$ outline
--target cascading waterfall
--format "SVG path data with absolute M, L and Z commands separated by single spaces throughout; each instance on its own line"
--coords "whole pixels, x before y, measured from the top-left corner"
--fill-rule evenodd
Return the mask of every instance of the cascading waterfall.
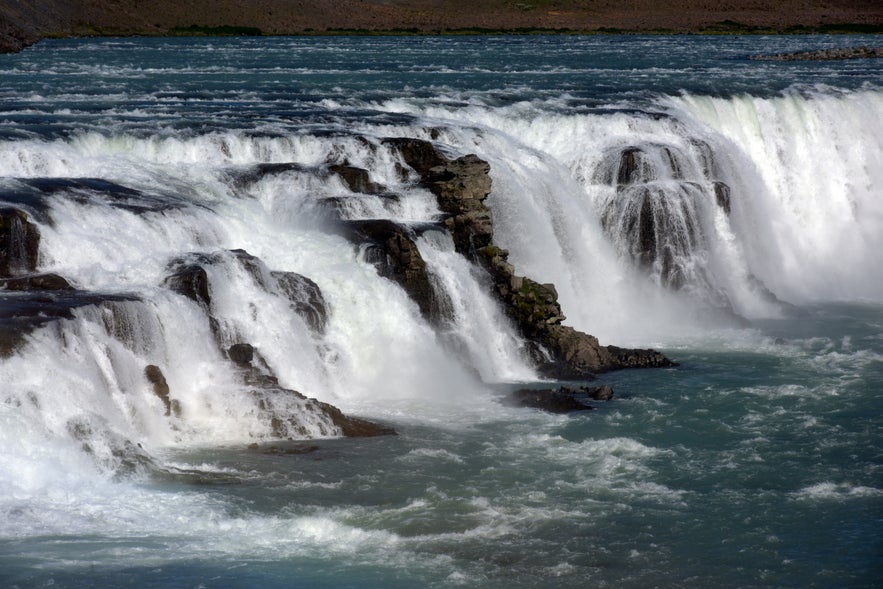
M 879 185 L 880 128 L 872 113 L 881 110 L 879 92 L 867 91 L 841 96 L 826 94 L 794 94 L 784 98 L 712 98 L 689 96 L 659 100 L 659 110 L 563 116 L 525 111 L 522 105 L 505 109 L 428 110 L 428 121 L 448 126 L 442 137 L 455 145 L 478 145 L 480 155 L 492 161 L 498 241 L 512 252 L 513 261 L 528 272 L 556 284 L 569 318 L 581 327 L 604 338 L 628 336 L 636 323 L 644 325 L 644 334 L 677 331 L 697 319 L 695 301 L 710 312 L 719 309 L 748 318 L 779 316 L 789 308 L 781 303 L 847 296 L 879 300 L 882 276 L 870 253 L 879 249 L 880 205 L 873 189 Z M 397 102 L 389 108 L 413 112 Z M 467 130 L 451 124 L 470 121 Z M 619 306 L 630 311 L 617 315 Z
M 50 40 L 0 61 L 0 424 L 0 586 L 224 585 L 405 587 L 772 586 L 873 585 L 876 523 L 882 493 L 874 471 L 883 294 L 883 201 L 883 105 L 877 62 L 762 62 L 745 59 L 761 45 L 773 53 L 841 40 L 814 36 L 569 36 L 150 38 Z M 562 416 L 511 405 L 517 389 L 558 388 L 540 375 L 567 376 L 560 351 L 605 352 L 623 367 L 639 352 L 615 347 L 662 349 L 680 368 L 601 373 L 592 412 Z

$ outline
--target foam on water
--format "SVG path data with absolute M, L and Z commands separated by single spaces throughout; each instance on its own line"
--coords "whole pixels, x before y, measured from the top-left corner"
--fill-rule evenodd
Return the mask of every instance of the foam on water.
M 872 443 L 877 421 L 867 402 L 879 379 L 883 214 L 880 203 L 883 100 L 875 87 L 711 97 L 696 77 L 720 80 L 732 67 L 748 69 L 746 88 L 767 74 L 737 60 L 692 72 L 695 54 L 666 39 L 635 39 L 608 46 L 597 39 L 542 39 L 525 52 L 519 39 L 487 39 L 493 48 L 515 52 L 504 66 L 482 43 L 465 66 L 449 40 L 420 39 L 417 63 L 384 40 L 144 40 L 157 54 L 143 64 L 133 56 L 143 41 L 103 47 L 41 69 L 42 44 L 9 69 L 0 145 L 0 187 L 41 226 L 40 271 L 57 272 L 108 300 L 33 330 L 11 356 L 0 361 L 0 531 L 9 561 L 32 561 L 50 571 L 250 559 L 330 573 L 334 583 L 367 570 L 384 579 L 372 585 L 509 587 L 546 584 L 551 575 L 564 586 L 712 585 L 737 570 L 736 585 L 789 585 L 771 569 L 798 561 L 801 582 L 831 585 L 795 547 L 807 533 L 793 522 L 813 520 L 857 559 L 863 547 L 835 535 L 862 537 L 861 516 L 880 502 Z M 511 382 L 537 380 L 523 353 L 524 343 L 486 289 L 486 275 L 455 252 L 449 236 L 426 226 L 442 219 L 435 200 L 381 137 L 431 138 L 451 157 L 474 152 L 491 163 L 495 241 L 510 251 L 517 273 L 555 284 L 569 324 L 618 345 L 661 346 L 684 364 L 680 370 L 604 375 L 617 388 L 617 400 L 579 417 L 554 416 L 498 404 Z M 238 341 L 252 344 L 280 385 L 397 427 L 401 437 L 368 442 L 326 441 L 309 448 L 286 446 L 224 350 Z M 421 229 L 415 239 L 435 285 L 451 303 L 443 320 L 433 324 L 398 285 L 381 277 L 360 248 L 339 235 L 337 220 L 387 219 Z M 623 60 L 659 43 L 673 62 L 633 68 L 650 81 L 683 75 L 704 90 L 649 98 L 656 85 L 587 95 L 587 77 L 600 87 L 623 74 L 580 53 L 598 44 Z M 274 286 L 273 272 L 299 273 L 317 283 L 327 305 L 327 326 L 316 330 Z M 212 311 L 162 285 L 177 260 L 202 260 L 210 283 Z M 687 239 L 644 245 L 629 225 L 646 200 L 658 226 Z M 365 168 L 380 194 L 355 193 L 329 167 L 333 163 Z M 160 366 L 181 414 L 169 412 L 145 375 L 146 365 Z M 866 308 L 790 307 L 830 299 L 867 300 Z M 273 401 L 284 414 L 301 415 L 303 402 L 283 393 Z M 300 436 L 323 437 L 335 433 L 304 415 Z M 182 80 L 201 75 L 218 92 L 167 82 L 180 74 Z M 768 572 L 746 574 L 742 560 L 747 552 Z M 126 56 L 113 66 L 100 62 L 103 50 Z M 295 62 L 299 51 L 323 62 L 315 67 Z M 230 73 L 261 79 L 230 87 Z M 84 77 L 98 78 L 95 92 L 81 89 Z M 31 72 L 45 85 L 23 89 Z M 196 61 L 182 68 L 178 49 Z M 353 67 L 346 56 L 377 65 Z

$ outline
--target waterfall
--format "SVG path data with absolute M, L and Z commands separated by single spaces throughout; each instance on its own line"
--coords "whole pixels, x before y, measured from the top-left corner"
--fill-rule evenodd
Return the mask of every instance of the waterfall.
M 490 294 L 485 272 L 455 251 L 436 200 L 381 137 L 398 135 L 432 138 L 450 154 L 476 153 L 491 164 L 494 238 L 521 274 L 555 285 L 569 325 L 599 336 L 603 343 L 647 345 L 738 316 L 749 319 L 787 313 L 787 303 L 838 297 L 880 300 L 883 210 L 874 190 L 880 183 L 881 102 L 877 93 L 722 99 L 690 96 L 660 99 L 657 109 L 564 115 L 520 107 L 415 110 L 417 125 L 354 129 L 351 134 L 260 136 L 231 132 L 181 137 L 84 134 L 67 139 L 6 142 L 0 150 L 1 199 L 16 211 L 2 234 L 12 274 L 53 272 L 68 278 L 74 290 L 45 296 L 52 304 L 4 291 L 5 306 L 50 305 L 52 317 L 32 318 L 0 368 L 4 389 L 7 425 L 14 430 L 25 419 L 37 434 L 83 446 L 107 473 L 149 470 L 156 450 L 171 445 L 334 435 L 339 431 L 309 412 L 309 398 L 378 417 L 438 411 L 438 404 L 472 401 L 484 382 L 535 380 L 523 340 Z M 368 238 L 353 239 L 352 230 L 375 222 L 409 237 L 425 266 L 432 314 L 382 267 L 387 254 Z M 39 227 L 39 259 L 25 264 L 28 223 Z M 301 416 L 280 425 L 280 413 Z

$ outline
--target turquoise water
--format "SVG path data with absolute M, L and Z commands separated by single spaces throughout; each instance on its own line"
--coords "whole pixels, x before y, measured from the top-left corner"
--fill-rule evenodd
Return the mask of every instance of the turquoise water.
M 65 274 L 84 290 L 139 294 L 125 312 L 128 341 L 107 327 L 108 316 L 86 310 L 37 331 L 0 368 L 0 585 L 11 587 L 301 587 L 307 588 L 876 587 L 883 576 L 883 416 L 883 272 L 879 260 L 883 220 L 880 208 L 880 67 L 876 61 L 777 64 L 746 60 L 752 54 L 874 42 L 870 37 L 664 37 L 115 39 L 50 41 L 0 60 L 0 201 L 31 211 L 43 234 L 40 269 Z M 510 249 L 518 271 L 555 283 L 570 323 L 611 343 L 659 348 L 681 365 L 671 369 L 616 372 L 599 376 L 617 395 L 589 412 L 560 416 L 501 404 L 510 389 L 538 382 L 494 305 L 475 295 L 482 281 L 443 244 L 420 240 L 421 251 L 439 280 L 468 303 L 438 332 L 352 248 L 317 222 L 311 202 L 354 195 L 319 172 L 299 172 L 244 189 L 231 177 L 260 163 L 297 162 L 309 170 L 343 159 L 366 168 L 404 204 L 369 201 L 347 210 L 353 218 L 388 217 L 407 224 L 434 218 L 421 192 L 398 178 L 391 155 L 366 151 L 364 138 L 431 135 L 453 154 L 476 152 L 491 162 L 496 241 Z M 328 333 L 307 338 L 258 286 L 231 271 L 214 295 L 225 303 L 223 319 L 262 351 L 283 384 L 396 428 L 397 437 L 279 441 L 249 421 L 254 409 L 226 379 L 230 369 L 210 344 L 207 318 L 160 287 L 167 260 L 186 251 L 211 252 L 242 247 L 261 258 L 269 269 L 302 272 L 317 281 L 331 307 Z M 706 245 L 693 253 L 706 281 L 673 293 L 633 268 L 596 221 L 605 193 L 595 177 L 602 153 L 628 145 L 668 145 L 689 170 L 702 167 L 692 147 L 702 140 L 733 191 L 732 214 L 702 208 Z M 83 187 L 38 194 L 28 180 L 95 177 L 132 188 L 140 212 L 117 206 L 111 194 Z M 140 373 L 146 363 L 163 364 L 174 397 L 190 411 L 181 419 L 165 416 Z M 164 469 L 133 473 L 121 468 L 112 444 L 121 437 L 139 445 Z M 90 454 L 70 431 L 76 419 L 88 419 L 95 449 Z M 760 280 L 778 302 L 753 287 Z

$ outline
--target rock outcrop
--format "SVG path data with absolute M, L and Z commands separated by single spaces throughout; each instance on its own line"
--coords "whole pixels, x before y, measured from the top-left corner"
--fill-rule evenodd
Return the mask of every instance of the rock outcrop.
M 518 389 L 511 393 L 505 402 L 512 406 L 534 408 L 553 413 L 567 413 L 594 409 L 590 404 L 591 401 L 609 401 L 614 395 L 613 389 L 608 385 L 602 385 L 597 387 L 561 387 L 554 389 Z
M 37 226 L 31 222 L 27 213 L 20 209 L 12 207 L 0 208 L 0 277 L 9 277 L 32 273 L 36 270 L 39 250 L 40 235 Z
M 408 138 L 392 138 L 383 141 L 398 151 L 404 162 L 418 174 L 421 183 L 436 196 L 440 208 L 445 214 L 444 223 L 451 233 L 457 251 L 486 270 L 490 278 L 492 291 L 520 332 L 534 346 L 533 355 L 539 371 L 548 377 L 563 379 L 588 379 L 598 372 L 622 368 L 673 366 L 672 362 L 660 353 L 650 350 L 625 350 L 601 346 L 596 338 L 561 324 L 565 317 L 558 302 L 558 295 L 554 285 L 539 283 L 529 278 L 516 275 L 514 266 L 508 262 L 508 252 L 493 244 L 493 227 L 492 212 L 485 202 L 491 190 L 490 165 L 473 154 L 452 159 L 441 153 L 431 142 Z
M 415 229 L 389 220 L 381 220 L 345 221 L 346 235 L 353 242 L 366 245 L 365 258 L 376 267 L 379 274 L 399 284 L 402 288 L 418 306 L 424 318 L 437 325 L 447 317 L 446 309 L 450 307 L 445 295 L 433 286 L 426 264 L 415 241 L 416 237 Z
M 327 320 L 327 311 L 321 291 L 316 283 L 308 278 L 292 272 L 269 271 L 260 259 L 243 250 L 231 250 L 212 253 L 194 253 L 172 260 L 169 266 L 171 274 L 163 280 L 166 287 L 198 303 L 207 315 L 219 347 L 235 368 L 241 383 L 249 388 L 258 411 L 258 417 L 265 422 L 275 438 L 292 439 L 313 435 L 359 437 L 387 435 L 394 435 L 395 431 L 388 427 L 345 415 L 335 406 L 308 397 L 297 391 L 280 386 L 279 381 L 272 369 L 256 347 L 246 342 L 231 340 L 236 337 L 216 313 L 213 303 L 210 266 L 228 263 L 239 265 L 266 291 L 288 300 L 292 309 L 302 316 L 310 329 L 319 333 L 324 331 Z M 180 416 L 180 408 L 169 398 L 170 390 L 158 367 L 150 366 L 146 370 L 146 377 L 166 407 L 166 415 L 173 413 Z

